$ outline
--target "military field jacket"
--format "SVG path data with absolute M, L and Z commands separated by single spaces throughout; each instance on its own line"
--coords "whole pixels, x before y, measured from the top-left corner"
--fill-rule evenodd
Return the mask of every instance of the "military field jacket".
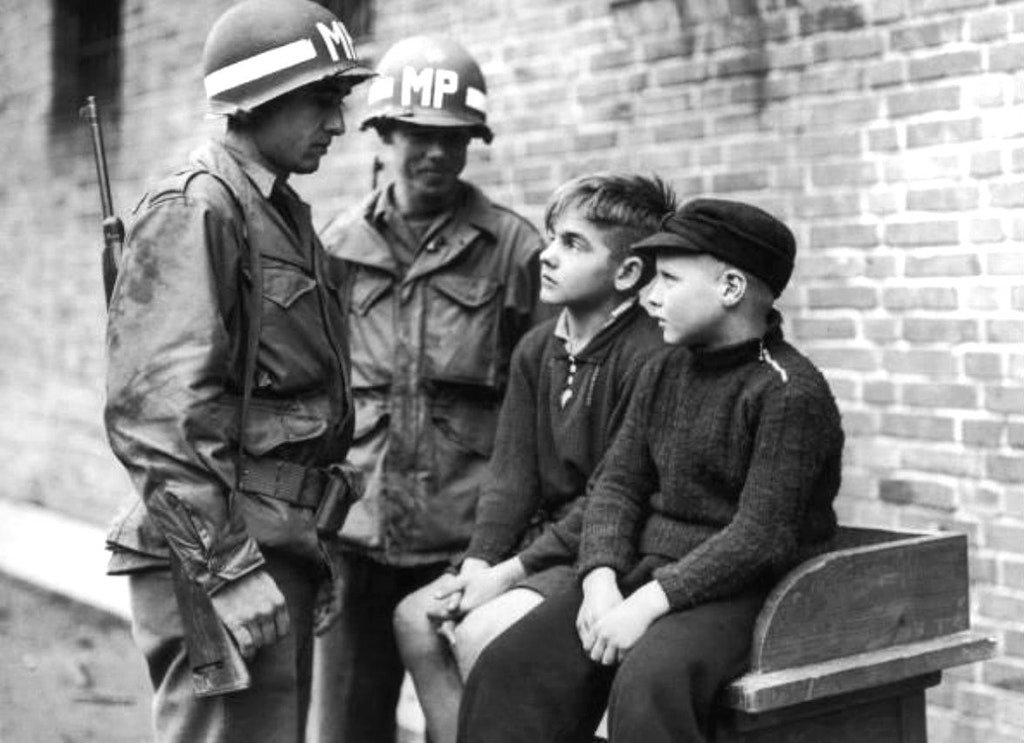
M 533 322 L 539 279 L 537 260 L 542 241 L 536 230 L 518 215 L 492 203 L 476 188 L 463 183 L 464 198 L 448 220 L 428 231 L 412 263 L 405 270 L 396 262 L 384 223 L 390 202 L 386 190 L 373 193 L 359 209 L 334 219 L 321 234 L 328 253 L 341 264 L 342 302 L 347 306 L 357 430 L 349 461 L 363 469 L 367 485 L 365 495 L 350 512 L 340 536 L 347 545 L 387 564 L 412 565 L 451 559 L 465 548 L 472 530 L 475 509 L 491 450 L 512 349 Z
M 167 559 L 169 545 L 181 559 L 188 574 L 211 593 L 262 565 L 261 544 L 319 560 L 322 556 L 312 511 L 269 497 L 239 492 L 237 464 L 241 396 L 248 323 L 259 324 L 252 394 L 244 434 L 244 455 L 317 467 L 345 459 L 353 425 L 343 318 L 337 292 L 327 287 L 325 255 L 311 224 L 308 207 L 285 185 L 285 217 L 268 200 L 274 176 L 223 143 L 211 142 L 194 154 L 187 169 L 161 182 L 145 196 L 132 217 L 123 262 L 109 307 L 106 426 L 113 451 L 128 470 L 140 500 L 114 526 L 107 541 L 115 553 L 110 572 L 121 572 Z M 259 312 L 250 306 L 259 295 Z

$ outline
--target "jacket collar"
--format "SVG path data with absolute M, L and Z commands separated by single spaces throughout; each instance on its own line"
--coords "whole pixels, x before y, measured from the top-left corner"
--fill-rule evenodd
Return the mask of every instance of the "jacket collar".
M 499 230 L 499 218 L 493 205 L 479 188 L 460 180 L 462 196 L 452 213 L 452 217 L 432 235 L 426 248 L 411 266 L 404 280 L 411 281 L 433 272 L 457 259 L 482 232 L 496 240 Z M 390 210 L 394 209 L 388 194 L 391 183 L 368 196 L 359 207 L 358 213 L 360 217 L 353 226 L 349 217 L 325 228 L 323 239 L 333 255 L 352 262 L 370 266 L 398 275 L 399 269 L 386 240 L 380 231 Z
M 265 236 L 251 232 L 253 239 L 261 245 L 260 250 L 272 254 L 281 259 L 305 267 L 309 259 L 308 249 L 301 247 L 311 244 L 315 238 L 312 232 L 309 207 L 285 182 L 284 191 L 293 202 L 291 206 L 299 212 L 297 221 L 300 234 L 296 237 L 292 229 L 268 199 L 276 179 L 272 172 L 223 140 L 211 139 L 192 153 L 191 160 L 200 167 L 213 173 L 229 185 L 240 202 L 243 209 L 248 215 L 259 214 L 263 219 L 272 220 L 286 240 L 262 240 Z
M 629 332 L 635 323 L 647 321 L 648 315 L 635 296 L 614 309 L 608 320 L 588 342 L 572 356 L 579 362 L 602 363 L 613 342 L 621 333 Z M 568 358 L 570 354 L 564 342 L 558 344 L 554 352 L 555 358 Z M 553 335 L 563 342 L 566 336 L 562 332 L 562 316 L 560 315 L 553 330 Z

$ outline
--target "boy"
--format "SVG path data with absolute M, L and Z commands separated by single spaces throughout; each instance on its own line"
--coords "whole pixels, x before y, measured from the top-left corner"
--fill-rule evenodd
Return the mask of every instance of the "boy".
M 486 648 L 466 683 L 457 739 L 466 743 L 505 743 L 511 741 L 589 741 L 607 701 L 611 743 L 681 743 L 707 740 L 713 702 L 721 686 L 744 670 L 754 621 L 773 582 L 799 561 L 825 548 L 837 525 L 831 504 L 839 487 L 843 436 L 835 402 L 821 373 L 781 337 L 780 316 L 771 306 L 791 276 L 796 244 L 788 228 L 766 212 L 744 203 L 698 198 L 667 218 L 657 234 L 635 245 L 637 253 L 655 254 L 657 273 L 647 302 L 671 349 L 657 355 L 643 368 L 621 429 L 590 486 L 577 565 L 582 584 L 551 598 Z
M 651 275 L 640 256 L 630 254 L 629 245 L 652 233 L 676 204 L 671 190 L 657 178 L 606 174 L 577 178 L 562 185 L 554 194 L 544 216 L 550 244 L 541 252 L 541 302 L 563 306 L 560 316 L 529 331 L 514 351 L 508 392 L 502 407 L 494 452 L 478 508 L 473 536 L 458 576 L 447 575 L 406 598 L 395 611 L 395 629 L 400 651 L 416 685 L 432 743 L 453 743 L 462 681 L 483 646 L 548 596 L 575 584 L 574 560 L 579 537 L 585 484 L 619 427 L 642 360 L 662 345 L 659 331 L 637 302 L 637 292 Z M 538 538 L 517 554 L 513 550 L 534 536 Z M 438 626 L 453 643 L 449 645 L 438 634 Z

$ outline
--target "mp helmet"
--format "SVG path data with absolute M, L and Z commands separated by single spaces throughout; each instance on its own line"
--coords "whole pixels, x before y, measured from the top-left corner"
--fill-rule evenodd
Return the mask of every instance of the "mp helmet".
M 360 128 L 374 127 L 379 131 L 391 122 L 405 122 L 415 125 L 464 128 L 489 143 L 494 136 L 487 124 L 487 97 L 485 81 L 478 65 L 465 49 L 453 40 L 439 37 L 415 36 L 398 41 L 385 54 L 377 67 L 378 76 L 370 83 L 368 94 L 369 113 Z
M 203 51 L 204 84 L 211 114 L 230 116 L 250 111 L 258 106 L 295 89 L 328 77 L 351 79 L 354 84 L 373 76 L 374 72 L 362 66 L 357 58 L 352 40 L 344 25 L 326 8 L 309 0 L 243 0 L 223 13 L 214 24 L 207 37 Z

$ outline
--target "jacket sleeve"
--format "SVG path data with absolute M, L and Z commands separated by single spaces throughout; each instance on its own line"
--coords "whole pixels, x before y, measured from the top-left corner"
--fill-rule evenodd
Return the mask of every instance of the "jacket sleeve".
M 525 344 L 520 344 L 513 355 L 511 376 L 499 417 L 494 447 L 482 493 L 477 505 L 475 524 L 466 557 L 481 558 L 492 565 L 510 555 L 527 526 L 539 502 L 540 479 L 537 466 L 536 435 L 537 417 L 536 413 L 537 395 L 535 381 L 530 374 Z
M 235 225 L 209 204 L 180 195 L 159 198 L 145 208 L 129 233 L 122 265 L 109 308 L 107 342 L 107 400 L 105 422 L 112 449 L 127 470 L 150 515 L 191 578 L 210 593 L 260 567 L 264 559 L 232 503 L 235 475 L 238 397 L 225 395 L 226 376 L 233 350 L 223 307 L 236 302 L 239 251 L 245 247 Z

